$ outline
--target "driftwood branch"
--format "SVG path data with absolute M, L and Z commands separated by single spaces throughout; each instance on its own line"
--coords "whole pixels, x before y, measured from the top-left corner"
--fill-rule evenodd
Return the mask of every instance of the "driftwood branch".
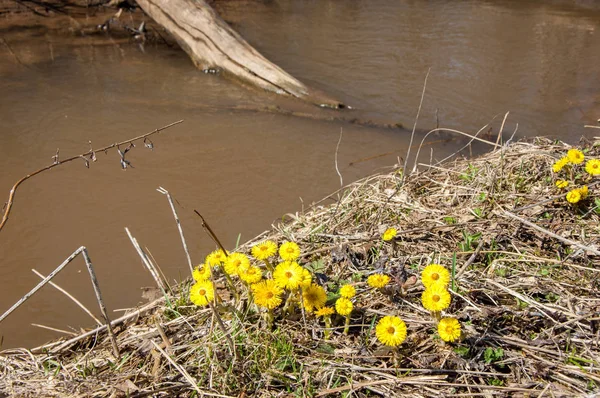
M 59 160 L 58 155 L 58 149 L 54 159 L 54 163 L 50 165 L 29 174 L 23 177 L 15 183 L 10 191 L 8 200 L 5 207 L 2 221 L 0 224 L 0 230 L 2 230 L 8 219 L 13 203 L 16 190 L 24 181 L 36 175 L 68 162 L 82 158 L 88 163 L 86 157 L 90 156 L 93 161 L 97 152 L 105 151 L 122 145 L 129 144 L 152 135 L 183 122 L 183 120 L 179 120 L 145 134 L 118 143 L 114 143 L 95 150 L 91 148 L 88 152 L 62 160 Z
M 197 67 L 206 71 L 221 71 L 251 85 L 280 94 L 292 96 L 322 107 L 337 108 L 345 107 L 340 102 L 313 88 L 307 86 L 268 60 L 249 44 L 221 18 L 205 0 L 171 0 L 167 1 L 151 0 L 137 0 L 137 4 L 152 18 L 169 32 L 188 55 Z

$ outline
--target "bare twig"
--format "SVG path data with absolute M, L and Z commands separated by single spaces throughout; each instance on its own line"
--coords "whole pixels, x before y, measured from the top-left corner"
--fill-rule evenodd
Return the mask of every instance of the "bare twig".
M 177 226 L 188 263 L 191 273 L 193 273 L 193 266 L 187 245 L 184 235 L 180 220 L 176 211 L 173 200 L 170 193 L 162 187 L 158 187 L 157 191 L 165 195 L 166 195 L 173 213 Z
M 86 248 L 82 246 L 75 251 L 61 264 L 29 292 L 26 294 L 9 309 L 5 313 L 0 316 L 0 323 L 11 313 L 45 285 L 55 276 L 70 263 L 73 259 Z
M 41 352 L 51 348 L 51 352 L 54 353 L 59 352 L 68 347 L 88 337 L 99 333 L 103 331 L 107 328 L 107 325 L 103 325 L 84 333 L 74 338 L 64 342 L 57 342 L 34 348 L 30 351 L 35 352 Z M 156 309 L 161 303 L 165 301 L 165 297 L 162 297 L 150 303 L 149 303 L 141 308 L 112 321 L 110 326 L 116 326 L 133 318 L 138 317 L 149 311 Z
M 71 157 L 64 160 L 58 161 L 50 165 L 26 175 L 17 181 L 10 190 L 9 197 L 5 207 L 2 221 L 0 224 L 0 229 L 1 231 L 8 219 L 13 204 L 15 192 L 20 185 L 21 184 L 28 179 L 42 172 L 71 161 L 87 156 L 92 156 L 95 152 L 104 151 L 114 148 L 120 145 L 131 143 L 157 133 L 178 124 L 182 123 L 183 119 L 157 129 L 153 131 L 127 140 L 117 143 L 111 144 L 99 149 L 89 151 L 82 154 Z
M 74 302 L 77 305 L 93 319 L 98 325 L 102 325 L 102 323 L 98 318 L 94 316 L 92 312 L 88 309 L 79 301 L 73 296 L 65 290 L 58 285 L 51 281 L 47 282 L 55 288 L 61 292 Z M 31 270 L 37 275 L 43 279 L 45 278 L 45 276 L 34 269 Z
M 101 294 L 100 288 L 89 256 L 85 247 L 81 250 L 87 267 L 100 309 L 106 323 L 107 329 L 108 334 L 111 341 L 114 356 L 118 359 L 120 356 L 119 351 L 114 333 L 111 326 L 110 320 L 107 313 Z
M 592 247 L 584 245 L 578 242 L 565 238 L 550 231 L 539 226 L 512 213 L 507 211 L 503 211 L 503 213 L 498 213 L 500 214 L 516 220 L 538 231 L 569 245 L 575 246 L 596 255 L 600 255 L 600 251 Z
M 340 186 L 343 186 L 343 179 L 338 167 L 338 154 L 339 148 L 342 138 L 343 133 L 343 129 L 341 127 L 340 131 L 340 135 L 339 139 L 337 143 L 335 154 L 335 165 L 336 171 L 340 179 Z
M 158 272 L 150 260 L 137 241 L 137 239 L 132 236 L 128 228 L 125 226 L 125 230 L 129 238 L 141 259 L 143 264 L 148 270 L 155 281 L 157 285 L 161 290 L 166 297 L 166 292 L 167 288 L 165 284 L 161 278 Z
M 226 256 L 228 252 L 226 250 L 210 227 L 207 223 L 202 215 L 196 210 L 193 211 L 200 217 L 202 222 L 202 226 L 211 238 L 218 246 L 223 252 Z
M 70 331 L 65 330 L 56 328 L 34 323 L 31 323 L 32 326 L 61 333 L 73 336 L 77 336 L 77 333 Z
M 406 156 L 403 167 L 401 180 L 399 185 L 403 185 L 407 171 L 407 165 L 409 161 L 410 154 L 410 150 L 413 142 L 417 124 L 425 94 L 428 77 L 431 70 L 431 67 L 429 67 L 424 82 L 423 88 L 418 109 L 412 131 L 408 147 Z M 415 164 L 417 159 L 415 158 Z

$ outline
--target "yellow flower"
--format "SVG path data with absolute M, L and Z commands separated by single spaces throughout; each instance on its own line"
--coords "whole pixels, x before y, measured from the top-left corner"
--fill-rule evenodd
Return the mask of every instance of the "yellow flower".
M 385 241 L 389 241 L 394 238 L 397 234 L 397 230 L 394 228 L 389 228 L 383 233 L 382 238 Z
M 198 306 L 206 306 L 213 301 L 214 297 L 214 288 L 212 282 L 207 280 L 198 282 L 191 286 L 189 294 L 190 300 L 193 303 Z
M 201 264 L 194 268 L 192 275 L 195 282 L 207 280 L 210 278 L 211 274 L 211 269 L 209 265 L 207 264 Z
M 569 161 L 573 164 L 579 164 L 583 162 L 584 160 L 584 155 L 580 150 L 576 149 L 569 149 L 567 153 L 567 157 Z
M 262 271 L 259 267 L 255 266 L 250 266 L 244 271 L 239 274 L 240 279 L 245 282 L 249 284 L 254 284 L 259 282 L 262 278 Z
M 265 260 L 273 256 L 277 253 L 277 247 L 276 243 L 270 240 L 266 240 L 257 244 L 253 246 L 251 250 L 252 254 L 256 259 L 261 260 Z
M 596 159 L 591 159 L 586 162 L 585 169 L 587 173 L 593 176 L 600 175 L 600 160 Z
M 450 274 L 448 270 L 442 266 L 438 264 L 429 264 L 423 271 L 421 277 L 423 285 L 427 288 L 433 285 L 437 285 L 445 287 L 449 284 L 450 280 Z
M 383 344 L 388 346 L 395 347 L 401 344 L 405 341 L 407 334 L 407 328 L 405 322 L 400 319 L 400 318 L 392 316 L 384 316 L 378 323 L 376 327 L 376 335 L 378 340 Z
M 209 254 L 206 258 L 205 263 L 209 264 L 210 266 L 215 267 L 220 265 L 224 263 L 227 257 L 227 254 L 220 249 L 217 249 Z
M 315 315 L 318 317 L 330 316 L 331 315 L 335 312 L 333 308 L 331 307 L 322 307 L 315 311 Z
M 563 167 L 569 163 L 569 158 L 567 157 L 563 157 L 561 158 L 553 164 L 552 169 L 554 173 L 558 173 Z
M 369 276 L 367 280 L 368 285 L 374 288 L 382 288 L 386 286 L 389 282 L 391 278 L 387 275 L 383 274 L 374 274 L 370 276 Z
M 341 297 L 336 301 L 335 306 L 337 313 L 343 316 L 347 316 L 351 313 L 353 309 L 353 305 L 351 301 L 347 298 Z
M 349 285 L 348 284 L 343 286 L 339 289 L 340 296 L 349 299 L 355 296 L 356 292 L 355 286 Z
M 286 288 L 290 290 L 296 290 L 300 285 L 302 281 L 303 272 L 301 267 L 294 261 L 287 261 L 281 263 L 277 265 L 273 273 L 273 278 L 278 285 L 283 288 Z
M 579 190 L 580 189 L 573 189 L 566 194 L 566 200 L 569 202 L 574 204 L 580 201 L 581 199 L 581 194 Z
M 432 285 L 425 290 L 422 295 L 422 303 L 424 308 L 430 311 L 440 311 L 446 309 L 450 304 L 451 298 L 450 294 L 444 286 L 438 285 Z
M 459 322 L 454 318 L 442 318 L 438 324 L 438 332 L 443 341 L 452 342 L 460 338 L 461 334 L 461 327 Z
M 259 306 L 264 307 L 270 310 L 280 305 L 282 301 L 281 294 L 282 296 L 283 290 L 272 279 L 268 279 L 260 282 L 251 286 L 254 293 L 254 302 Z
M 300 288 L 304 289 L 311 285 L 312 281 L 312 275 L 309 270 L 303 267 L 299 267 L 301 268 L 301 279 L 299 284 Z
M 241 253 L 232 253 L 226 258 L 224 269 L 227 274 L 232 275 L 238 275 L 246 271 L 250 266 L 250 260 L 245 254 Z
M 588 187 L 589 186 L 585 185 L 578 189 L 578 190 L 580 194 L 582 199 L 585 199 L 588 195 Z
M 285 261 L 295 261 L 300 255 L 300 249 L 298 245 L 294 242 L 284 242 L 279 249 L 279 254 L 281 258 Z
M 304 287 L 302 294 L 304 307 L 306 311 L 311 312 L 316 308 L 320 308 L 324 306 L 327 300 L 327 296 L 324 288 L 317 284 L 313 284 L 305 288 Z
M 555 184 L 558 188 L 566 188 L 569 184 L 569 182 L 564 180 L 557 180 Z

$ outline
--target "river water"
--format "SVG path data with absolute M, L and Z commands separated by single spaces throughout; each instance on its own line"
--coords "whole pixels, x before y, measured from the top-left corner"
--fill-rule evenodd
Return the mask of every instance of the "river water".
M 126 155 L 133 167 L 122 171 L 116 151 L 99 154 L 88 170 L 80 159 L 29 179 L 18 190 L 8 224 L 0 233 L 0 313 L 9 307 L 40 280 L 31 271 L 32 267 L 47 275 L 80 245 L 88 248 L 111 316 L 142 301 L 140 287 L 152 285 L 124 231 L 125 226 L 147 248 L 171 280 L 182 280 L 189 271 L 168 202 L 156 189 L 161 185 L 173 193 L 195 264 L 213 247 L 192 210 L 198 209 L 229 248 L 262 232 L 285 213 L 298 211 L 340 187 L 334 159 L 339 137 L 338 167 L 346 183 L 394 165 L 407 151 L 409 131 L 328 120 L 333 113 L 240 86 L 221 77 L 199 73 L 181 50 L 159 43 L 141 44 L 107 35 L 83 35 L 39 27 L 21 30 L 10 21 L 2 21 L 0 47 L 0 193 L 6 194 L 19 178 L 51 163 L 58 147 L 61 160 L 95 148 L 130 138 L 183 118 L 184 122 L 152 137 L 153 151 L 140 144 Z M 574 143 L 599 131 L 582 126 L 596 125 L 600 115 L 600 7 L 591 1 L 404 1 L 362 0 L 349 2 L 281 0 L 218 2 L 215 7 L 257 50 L 301 80 L 327 92 L 354 108 L 337 115 L 348 120 L 355 118 L 378 125 L 413 125 L 427 69 L 431 68 L 419 124 L 422 131 L 439 125 L 472 133 L 498 116 L 491 125 L 496 135 L 504 112 L 510 112 L 504 136 L 517 136 L 549 135 Z M 4 347 L 37 345 L 61 334 L 30 326 L 34 323 L 69 330 L 93 326 L 89 318 L 61 294 L 48 285 L 0 324 Z M 93 292 L 82 260 L 78 258 L 54 280 L 97 314 Z M 443 158 L 464 144 L 465 140 L 444 134 L 432 137 L 426 157 Z M 303 117 L 251 110 L 277 108 L 307 114 Z

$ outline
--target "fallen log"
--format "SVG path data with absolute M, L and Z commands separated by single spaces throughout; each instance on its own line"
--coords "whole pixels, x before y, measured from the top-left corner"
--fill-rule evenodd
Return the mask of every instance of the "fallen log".
M 156 22 L 165 28 L 188 54 L 196 66 L 203 70 L 217 70 L 254 86 L 273 92 L 298 98 L 322 107 L 343 108 L 344 104 L 315 89 L 310 88 L 268 60 L 249 44 L 222 19 L 218 15 L 209 4 L 202 0 L 137 0 L 138 5 Z

